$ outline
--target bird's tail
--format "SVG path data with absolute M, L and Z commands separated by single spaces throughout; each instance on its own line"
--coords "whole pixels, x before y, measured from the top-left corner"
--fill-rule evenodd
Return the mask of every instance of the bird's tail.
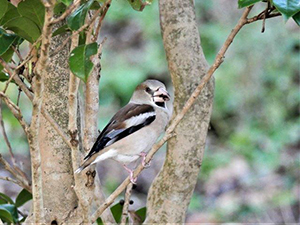
M 75 171 L 76 174 L 80 173 L 80 172 L 90 165 L 93 161 L 93 159 L 91 159 L 91 157 L 87 159 L 86 159 L 80 167 L 76 170 Z
M 76 171 L 75 169 L 75 173 L 78 174 L 86 167 L 80 166 Z

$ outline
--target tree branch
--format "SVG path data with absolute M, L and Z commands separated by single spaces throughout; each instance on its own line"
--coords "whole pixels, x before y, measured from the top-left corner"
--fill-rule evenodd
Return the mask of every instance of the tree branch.
M 46 110 L 45 111 L 42 105 L 42 114 L 49 122 L 52 126 L 58 133 L 70 148 L 72 147 L 68 137 L 63 131 L 61 128 Z M 14 76 L 13 75 L 13 79 L 15 82 L 19 87 L 25 94 L 29 99 L 32 103 L 33 101 L 33 95 L 30 91 L 28 87 L 23 82 L 18 75 Z M 1 58 L 0 57 L 0 62 L 6 70 L 10 77 L 12 77 L 13 74 L 13 73 L 10 69 L 5 61 Z
M 2 134 L 8 149 L 12 160 L 13 164 L 16 165 L 16 161 L 13 153 L 11 145 L 8 139 L 8 136 L 7 136 L 4 124 L 2 113 L 2 101 L 0 98 L 0 126 Z
M 217 55 L 213 64 L 210 68 L 206 74 L 201 80 L 199 84 L 193 92 L 189 98 L 180 112 L 175 116 L 162 139 L 154 145 L 147 155 L 145 162 L 148 163 L 161 146 L 169 139 L 172 137 L 172 133 L 176 127 L 194 103 L 197 97 L 198 97 L 205 85 L 210 79 L 214 73 L 216 69 L 220 66 L 223 61 L 224 56 L 227 50 L 231 44 L 233 40 L 242 27 L 247 24 L 252 22 L 247 21 L 247 17 L 251 11 L 252 7 L 247 7 L 241 17 L 237 24 L 232 31 L 221 48 Z M 96 221 L 96 220 L 106 208 L 110 206 L 114 201 L 122 192 L 130 182 L 130 180 L 128 176 L 117 189 L 106 199 L 105 203 L 100 206 L 91 217 L 92 222 Z M 141 163 L 134 172 L 134 178 L 138 176 L 144 168 Z M 253 22 L 257 20 L 251 21 Z
M 8 181 L 14 183 L 23 188 L 24 188 L 24 184 L 18 180 L 15 180 L 9 177 L 0 177 L 0 180 L 3 180 Z M 30 190 L 29 192 L 31 192 L 31 187 Z M 27 191 L 27 188 L 26 189 Z
M 125 194 L 124 203 L 122 211 L 121 222 L 120 224 L 122 225 L 126 225 L 126 223 L 128 216 L 128 211 L 130 199 L 133 186 L 133 184 L 131 183 L 127 186 Z
M 4 165 L 5 170 L 6 170 L 12 174 L 16 179 L 16 181 L 18 184 L 20 186 L 24 188 L 30 192 L 31 194 L 32 192 L 32 191 L 29 181 L 23 177 L 18 174 L 3 157 L 1 153 L 0 155 L 0 163 Z
M 32 117 L 29 132 L 29 137 L 28 137 L 30 149 L 31 156 L 31 160 L 33 196 L 33 214 L 35 223 L 43 223 L 44 219 L 43 193 L 42 188 L 43 182 L 42 182 L 41 159 L 39 144 L 39 137 L 40 119 L 42 110 L 42 106 L 44 83 L 43 79 L 47 74 L 49 48 L 51 39 L 52 27 L 50 23 L 51 19 L 53 15 L 54 5 L 54 1 L 50 1 L 48 2 L 44 2 L 45 8 L 45 20 L 42 32 L 42 40 L 40 56 L 35 69 L 34 96 L 32 103 L 33 103 Z
M 103 8 L 104 6 L 103 11 L 100 18 L 99 19 L 95 33 L 93 38 L 92 41 L 93 42 L 97 41 L 97 39 L 99 35 L 102 24 L 102 22 L 111 4 L 111 0 L 108 0 L 103 6 Z
M 18 106 L 16 106 L 1 90 L 0 92 L 0 97 L 5 103 L 17 120 L 18 120 L 26 135 L 27 137 L 28 135 L 28 126 L 23 117 L 21 111 Z

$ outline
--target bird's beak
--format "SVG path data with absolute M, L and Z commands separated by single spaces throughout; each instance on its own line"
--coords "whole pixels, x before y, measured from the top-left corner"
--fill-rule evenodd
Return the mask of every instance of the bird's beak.
M 163 102 L 168 101 L 170 100 L 170 96 L 168 92 L 163 88 L 160 88 L 153 93 L 153 98 L 154 102 Z

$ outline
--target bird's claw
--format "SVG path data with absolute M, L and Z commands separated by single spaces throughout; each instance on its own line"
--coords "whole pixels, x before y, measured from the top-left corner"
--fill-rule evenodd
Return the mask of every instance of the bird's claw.
M 150 160 L 147 164 L 146 162 L 146 158 L 147 154 L 145 152 L 141 152 L 140 155 L 143 159 L 142 160 L 142 164 L 144 168 L 146 168 L 150 167 L 151 163 L 151 162 Z
M 132 184 L 136 184 L 137 178 L 138 177 L 134 178 L 133 176 L 133 172 L 131 173 L 130 174 L 130 181 Z
M 136 184 L 137 178 L 138 177 L 134 178 L 133 170 L 130 169 L 124 165 L 123 166 L 130 174 L 130 180 L 132 184 Z

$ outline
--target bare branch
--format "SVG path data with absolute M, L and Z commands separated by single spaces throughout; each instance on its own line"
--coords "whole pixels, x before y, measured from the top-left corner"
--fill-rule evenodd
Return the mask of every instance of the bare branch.
M 100 18 L 99 19 L 96 30 L 94 36 L 92 40 L 92 42 L 96 42 L 99 35 L 102 24 L 102 22 L 110 6 L 111 2 L 111 0 L 108 0 L 103 6 L 103 8 L 104 6 L 103 11 Z
M 42 113 L 44 117 L 48 120 L 53 127 L 67 144 L 71 149 L 71 144 L 68 137 L 63 131 L 61 128 L 46 110 L 42 107 Z M 31 102 L 33 102 L 33 95 L 30 91 L 29 89 L 23 82 L 20 78 L 19 76 L 14 76 L 13 78 L 16 83 L 23 92 L 24 92 Z M 10 76 L 11 77 L 13 73 L 12 72 L 5 61 L 4 60 L 0 58 L 0 62 L 6 70 Z
M 5 103 L 15 117 L 19 122 L 23 129 L 26 135 L 27 137 L 28 135 L 28 126 L 24 119 L 20 110 L 19 107 L 14 104 L 4 93 L 0 91 L 0 97 Z
M 7 136 L 4 124 L 2 112 L 2 101 L 0 98 L 0 126 L 2 134 L 8 149 L 13 163 L 15 166 L 16 162 L 12 149 L 12 148 Z
M 18 174 L 3 157 L 1 153 L 0 156 L 0 163 L 4 165 L 5 170 L 6 170 L 12 174 L 16 179 L 16 182 L 18 182 L 18 186 L 19 185 L 27 190 L 31 193 L 32 191 L 29 181 L 23 177 Z
M 9 177 L 0 177 L 0 180 L 3 180 L 8 181 L 14 183 L 23 188 L 24 188 L 23 184 L 21 184 L 23 183 L 17 180 L 15 180 Z
M 16 49 L 13 45 L 12 48 L 15 53 L 16 53 L 20 61 L 23 61 L 23 59 L 18 49 Z
M 125 194 L 124 203 L 122 211 L 121 222 L 120 224 L 122 225 L 126 225 L 126 223 L 128 216 L 128 211 L 130 199 L 133 186 L 133 184 L 131 183 L 127 186 Z
M 4 94 L 5 93 L 11 81 L 17 73 L 19 69 L 27 63 L 32 57 L 33 56 L 28 57 L 26 60 L 22 61 L 22 63 L 18 66 L 17 66 L 13 73 L 9 78 L 6 83 L 5 88 L 3 90 Z
M 252 8 L 253 7 L 247 7 L 244 12 L 237 24 L 232 31 L 221 48 L 217 55 L 213 65 L 210 68 L 206 74 L 202 79 L 199 84 L 185 104 L 182 110 L 175 116 L 162 139 L 156 144 L 152 148 L 147 155 L 145 162 L 148 163 L 161 146 L 170 138 L 172 137 L 172 133 L 178 124 L 194 103 L 196 99 L 200 94 L 205 85 L 210 79 L 214 73 L 216 69 L 220 66 L 223 61 L 224 56 L 228 48 L 232 42 L 236 35 L 245 24 L 247 24 L 247 17 Z M 110 195 L 102 206 L 98 208 L 95 212 L 91 217 L 92 222 L 96 221 L 96 220 L 103 211 L 113 203 L 117 196 L 121 194 L 122 192 L 130 182 L 130 180 L 128 176 L 119 187 Z M 144 168 L 141 163 L 134 172 L 134 177 L 138 176 Z
M 248 19 L 247 20 L 246 24 L 252 23 L 259 20 L 263 20 L 275 17 L 281 16 L 282 14 L 278 12 L 274 13 L 265 15 L 266 14 L 262 13 L 258 15 Z
M 42 109 L 42 104 L 44 84 L 43 78 L 47 75 L 46 69 L 48 65 L 48 61 L 49 49 L 51 39 L 52 27 L 50 23 L 51 19 L 53 16 L 54 2 L 44 2 L 45 8 L 45 22 L 43 28 L 42 34 L 42 38 L 41 51 L 39 59 L 35 68 L 34 97 L 32 103 L 33 103 L 32 118 L 30 127 L 29 131 L 29 135 L 28 139 L 30 148 L 31 158 L 33 197 L 33 214 L 35 223 L 43 223 L 44 217 L 44 211 L 42 191 L 42 183 L 41 158 L 39 144 L 39 137 L 40 121 Z

